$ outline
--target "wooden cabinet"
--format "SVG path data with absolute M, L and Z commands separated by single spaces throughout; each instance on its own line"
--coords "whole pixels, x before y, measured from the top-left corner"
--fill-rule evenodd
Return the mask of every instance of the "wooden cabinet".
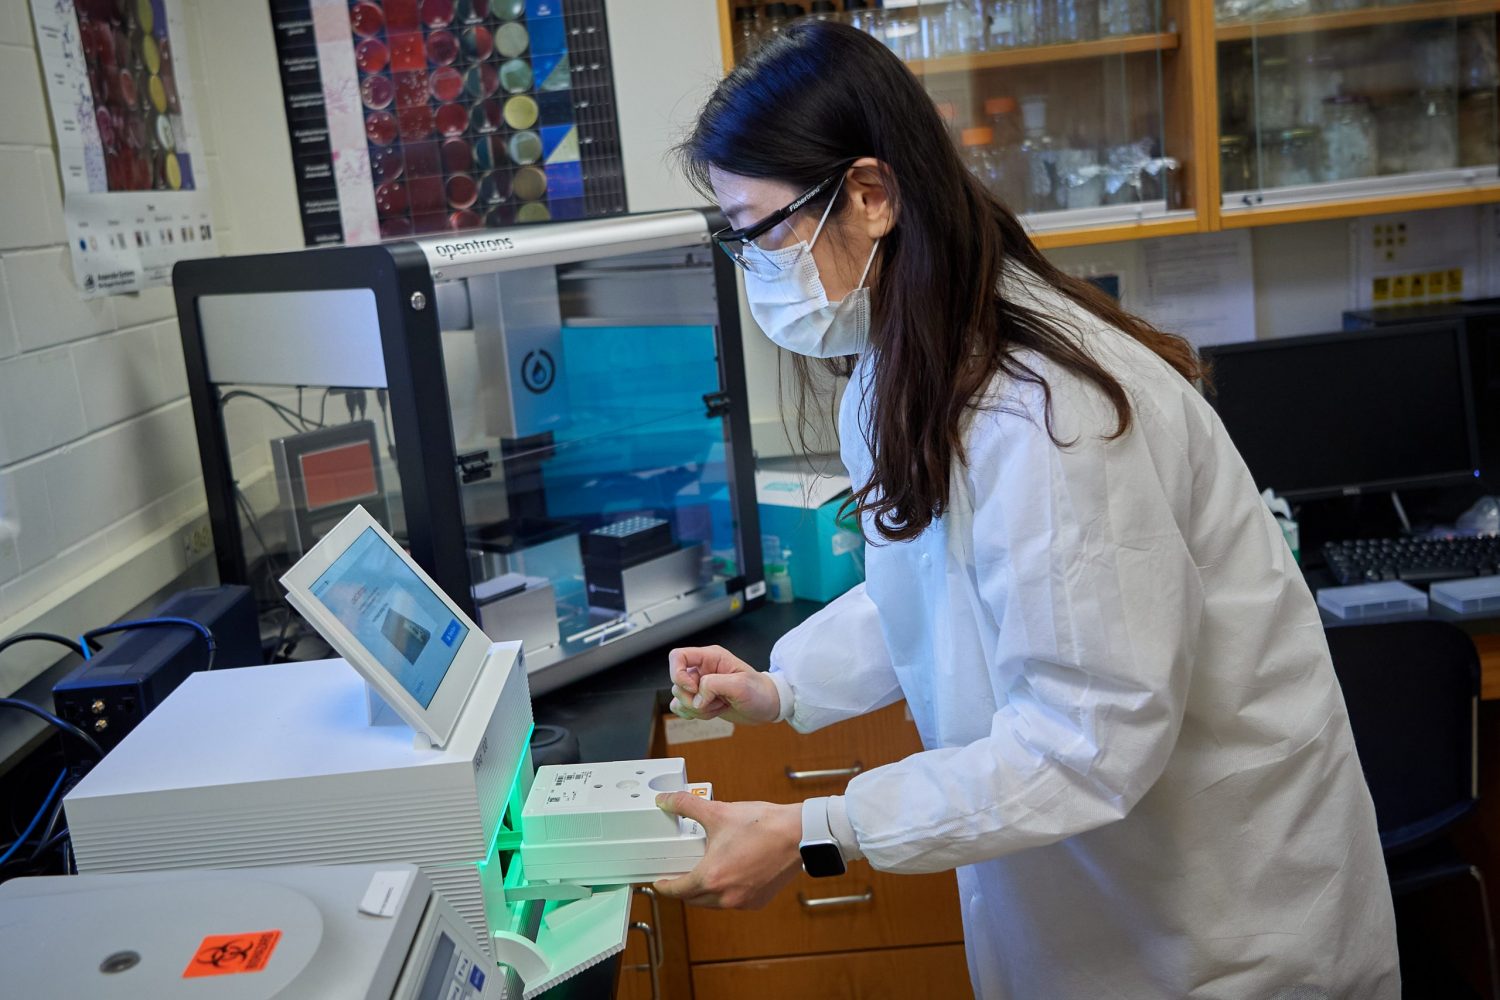
M 694 995 L 703 1000 L 764 1000 L 769 997 L 812 998 L 823 1000 L 903 1000 L 920 997 L 960 1000 L 972 996 L 962 945 L 943 945 L 795 958 L 746 961 L 693 966 Z
M 744 995 L 749 983 L 775 989 L 790 981 L 796 988 L 769 995 L 822 996 L 963 996 L 968 988 L 956 883 L 953 873 L 901 877 L 878 872 L 856 861 L 845 876 L 829 879 L 799 878 L 761 911 L 725 911 L 676 907 L 671 911 L 681 922 L 685 948 L 676 976 L 691 966 L 694 995 L 705 1000 Z M 842 793 L 852 775 L 921 750 L 915 729 L 900 704 L 803 736 L 784 725 L 734 728 L 673 724 L 674 743 L 660 725 L 656 753 L 685 758 L 689 777 L 713 782 L 715 798 L 726 801 L 759 800 L 790 803 L 814 796 Z M 958 984 L 934 993 L 922 985 L 930 982 Z M 663 914 L 668 943 L 673 939 L 672 919 Z M 626 966 L 642 961 L 627 950 Z M 641 944 L 631 942 L 636 954 L 645 955 Z
M 1500 129 L 1495 62 L 1498 0 L 1044 0 L 888 0 L 881 9 L 846 10 L 820 15 L 852 23 L 888 44 L 918 74 L 945 117 L 966 160 L 1024 220 L 1040 246 L 1052 247 L 1500 201 Z M 759 2 L 720 0 L 725 66 L 767 33 L 785 27 Z M 1014 178 L 1043 178 L 1052 188 L 1040 201 Z

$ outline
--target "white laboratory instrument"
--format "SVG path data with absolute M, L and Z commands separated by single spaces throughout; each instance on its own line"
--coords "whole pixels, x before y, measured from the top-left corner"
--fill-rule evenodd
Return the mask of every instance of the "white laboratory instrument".
M 460 917 L 477 952 L 517 973 L 528 997 L 623 948 L 630 900 L 628 882 L 687 871 L 703 853 L 703 830 L 667 816 L 654 807 L 655 792 L 688 787 L 681 760 L 584 765 L 604 771 L 629 770 L 588 808 L 597 836 L 562 837 L 554 822 L 530 836 L 543 877 L 528 876 L 523 857 L 525 805 L 533 786 L 531 705 L 519 642 L 492 643 L 361 509 L 329 533 L 286 577 L 297 604 L 344 659 L 194 673 L 68 794 L 65 803 L 78 869 L 87 874 L 292 865 L 404 862 L 415 864 Z M 646 787 L 635 798 L 619 784 L 642 778 Z
M 520 852 L 527 879 L 532 882 L 555 881 L 592 885 L 653 880 L 690 871 L 704 855 L 707 834 L 697 821 L 664 813 L 654 801 L 659 793 L 685 791 L 711 799 L 710 784 L 687 784 L 683 758 L 545 766 L 538 769 L 522 813 L 523 837 Z
M 14 879 L 0 886 L 0 982 L 7 997 L 87 997 L 93 1000 L 270 1000 L 498 1000 L 505 996 L 504 974 L 478 951 L 462 919 L 415 866 L 403 864 L 181 871 Z

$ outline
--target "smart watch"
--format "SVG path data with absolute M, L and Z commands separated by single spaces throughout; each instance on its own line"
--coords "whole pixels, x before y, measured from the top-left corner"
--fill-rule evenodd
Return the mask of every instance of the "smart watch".
M 802 807 L 802 837 L 799 848 L 804 870 L 810 876 L 816 878 L 831 877 L 845 874 L 847 867 L 841 848 L 833 836 L 828 821 L 826 797 L 818 797 L 805 800 Z

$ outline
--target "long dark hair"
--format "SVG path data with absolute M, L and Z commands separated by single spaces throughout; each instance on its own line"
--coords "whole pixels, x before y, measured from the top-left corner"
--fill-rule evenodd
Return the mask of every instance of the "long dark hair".
M 877 40 L 851 27 L 809 20 L 785 29 L 730 73 L 709 97 L 680 153 L 693 182 L 709 193 L 709 167 L 747 177 L 780 180 L 799 190 L 809 189 L 859 156 L 880 161 L 897 222 L 880 244 L 871 295 L 872 382 L 865 425 L 873 460 L 872 477 L 855 491 L 849 502 L 889 541 L 912 539 L 947 510 L 953 461 L 965 462 L 962 434 L 966 418 L 997 374 L 1039 386 L 1045 397 L 1047 430 L 1052 434 L 1050 386 L 1017 356 L 1030 351 L 1094 384 L 1111 401 L 1119 419 L 1112 436 L 1124 435 L 1132 423 L 1132 407 L 1122 384 L 1089 353 L 1070 324 L 1005 299 L 998 282 L 1006 264 L 1021 265 L 1067 298 L 1146 345 L 1191 382 L 1204 374 L 1192 346 L 1128 313 L 1093 285 L 1060 272 L 1034 246 L 1015 215 L 974 178 L 961 161 L 929 96 L 906 66 Z M 802 393 L 798 419 L 805 423 L 811 367 L 797 358 Z M 848 376 L 854 359 L 842 357 L 827 364 L 829 373 Z M 805 208 L 821 215 L 825 196 Z M 829 215 L 830 230 L 841 205 Z

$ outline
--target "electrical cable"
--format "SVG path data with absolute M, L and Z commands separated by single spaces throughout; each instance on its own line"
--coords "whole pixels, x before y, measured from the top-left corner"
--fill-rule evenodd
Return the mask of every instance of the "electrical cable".
M 14 645 L 28 641 L 45 641 L 64 646 L 76 654 L 86 659 L 87 654 L 78 642 L 64 636 L 52 633 L 42 632 L 17 633 L 0 642 L 0 653 Z
M 232 399 L 254 399 L 264 403 L 271 408 L 294 433 L 301 433 L 323 426 L 322 422 L 316 424 L 289 406 L 252 391 L 247 388 L 236 388 L 236 390 L 230 390 L 218 398 L 220 406 Z M 293 422 L 293 417 L 297 417 L 297 423 Z
M 217 646 L 216 641 L 211 630 L 201 623 L 189 618 L 172 616 L 155 616 L 148 618 L 121 622 L 91 630 L 83 634 L 82 639 L 85 644 L 98 645 L 94 640 L 102 636 L 144 628 L 163 627 L 181 627 L 195 629 L 204 640 L 207 652 L 204 670 L 212 670 Z
M 93 737 L 77 726 L 33 704 L 13 698 L 3 697 L 0 701 L 0 707 L 15 708 L 37 716 L 67 734 L 74 737 L 87 745 L 97 759 L 103 759 L 104 751 Z
M 59 774 L 37 812 L 23 832 L 20 838 L 11 844 L 0 857 L 0 865 L 7 863 L 29 837 L 48 810 L 67 776 L 67 770 L 63 769 Z

